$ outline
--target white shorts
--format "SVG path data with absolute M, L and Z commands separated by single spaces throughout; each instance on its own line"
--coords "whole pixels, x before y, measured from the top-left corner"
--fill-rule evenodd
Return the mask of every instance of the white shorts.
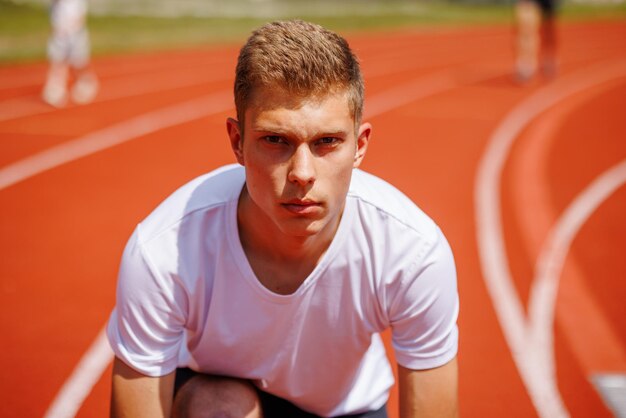
M 52 32 L 48 42 L 48 56 L 51 62 L 67 62 L 73 67 L 80 68 L 88 64 L 90 53 L 90 45 L 88 33 L 86 27 L 86 21 L 87 5 L 85 0 L 56 0 L 52 5 L 50 12 L 50 17 Z
M 66 35 L 53 34 L 48 41 L 48 56 L 50 61 L 57 63 L 66 62 L 74 68 L 80 68 L 84 67 L 88 64 L 90 56 L 90 44 L 87 31 L 84 28 L 83 30 Z

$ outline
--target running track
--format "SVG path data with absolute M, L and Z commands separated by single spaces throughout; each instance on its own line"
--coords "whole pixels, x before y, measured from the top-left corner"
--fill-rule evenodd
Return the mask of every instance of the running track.
M 456 254 L 461 300 L 460 403 L 464 417 L 612 417 L 590 380 L 599 373 L 626 373 L 626 126 L 626 22 L 561 24 L 559 77 L 519 86 L 511 81 L 512 29 L 500 27 L 391 32 L 385 34 L 348 36 L 362 60 L 367 88 L 366 115 L 374 125 L 374 136 L 364 167 L 401 188 L 442 226 Z M 114 301 L 116 268 L 124 245 L 135 224 L 176 187 L 205 171 L 233 161 L 225 135 L 225 116 L 233 114 L 230 92 L 237 45 L 180 52 L 99 58 L 95 63 L 103 87 L 96 103 L 54 111 L 37 101 L 45 64 L 0 67 L 0 332 L 2 336 L 0 417 L 70 416 L 107 417 L 110 379 L 110 354 L 99 336 Z

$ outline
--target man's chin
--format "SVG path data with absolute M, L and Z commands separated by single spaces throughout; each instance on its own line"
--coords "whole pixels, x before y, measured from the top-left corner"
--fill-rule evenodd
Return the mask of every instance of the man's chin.
M 323 230 L 326 223 L 321 220 L 308 220 L 302 219 L 300 220 L 292 220 L 282 225 L 281 229 L 284 234 L 296 238 L 300 238 L 304 239 L 316 236 Z

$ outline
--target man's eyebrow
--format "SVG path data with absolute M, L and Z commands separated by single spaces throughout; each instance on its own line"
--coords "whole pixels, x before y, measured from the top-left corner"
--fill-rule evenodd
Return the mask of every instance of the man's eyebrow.
M 318 138 L 325 137 L 338 137 L 343 138 L 348 136 L 349 134 L 348 132 L 341 130 L 342 131 L 323 132 L 315 136 Z
M 289 130 L 282 128 L 278 127 L 266 126 L 253 126 L 251 131 L 262 133 L 287 133 L 290 131 Z
M 252 126 L 252 131 L 259 133 L 271 133 L 289 135 L 295 132 L 291 129 L 278 126 L 267 125 L 265 126 Z M 349 134 L 347 130 L 338 128 L 336 129 L 323 129 L 314 133 L 313 137 L 330 136 L 345 136 Z

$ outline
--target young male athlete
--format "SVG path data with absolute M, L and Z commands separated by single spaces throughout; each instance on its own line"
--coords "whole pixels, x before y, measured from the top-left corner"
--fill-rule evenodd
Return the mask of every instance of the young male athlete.
M 174 193 L 137 227 L 125 249 L 119 276 L 117 304 L 108 323 L 108 336 L 115 355 L 112 390 L 112 416 L 117 417 L 355 417 L 386 417 L 386 404 L 393 376 L 379 332 L 390 327 L 398 366 L 401 417 L 457 417 L 457 329 L 458 299 L 453 255 L 439 228 L 405 196 L 385 181 L 357 169 L 364 159 L 371 133 L 371 124 L 362 123 L 363 85 L 358 61 L 343 38 L 316 25 L 300 21 L 272 22 L 255 31 L 241 50 L 236 70 L 235 93 L 237 119 L 227 119 L 228 136 L 239 166 L 226 166 L 193 180 Z

